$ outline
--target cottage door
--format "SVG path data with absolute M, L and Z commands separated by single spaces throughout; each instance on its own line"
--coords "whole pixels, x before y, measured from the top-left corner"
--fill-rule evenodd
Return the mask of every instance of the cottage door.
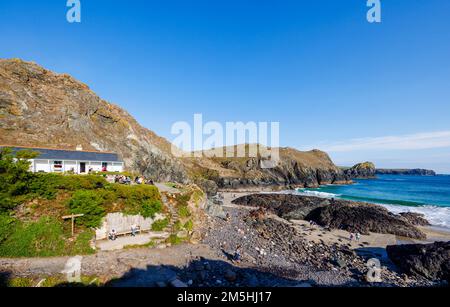
M 80 173 L 86 173 L 86 163 L 82 162 L 80 164 Z

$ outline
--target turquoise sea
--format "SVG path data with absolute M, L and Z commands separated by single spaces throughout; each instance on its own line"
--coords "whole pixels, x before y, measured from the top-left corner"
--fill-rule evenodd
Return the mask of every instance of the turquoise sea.
M 381 175 L 376 179 L 372 179 L 356 180 L 354 185 L 329 185 L 314 189 L 299 189 L 296 193 L 315 196 L 331 198 L 337 198 L 374 203 L 383 205 L 391 211 L 395 213 L 411 211 L 424 214 L 433 225 L 450 228 L 450 175 L 432 176 L 410 176 L 388 175 Z

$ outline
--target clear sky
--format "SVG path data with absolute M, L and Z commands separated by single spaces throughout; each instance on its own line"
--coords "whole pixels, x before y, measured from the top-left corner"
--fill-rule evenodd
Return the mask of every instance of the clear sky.
M 450 0 L 382 0 L 382 24 L 369 24 L 366 19 L 366 0 L 249 1 L 243 0 L 150 0 L 82 0 L 82 23 L 70 25 L 66 20 L 66 0 L 46 0 L 32 1 L 0 0 L 0 57 L 33 61 L 49 69 L 70 74 L 89 85 L 101 97 L 125 108 L 144 126 L 171 140 L 170 128 L 175 121 L 193 121 L 193 113 L 202 113 L 205 121 L 280 121 L 281 145 L 303 149 L 320 148 L 328 151 L 337 164 L 346 165 L 367 160 L 374 161 L 379 167 L 426 167 L 450 174 Z

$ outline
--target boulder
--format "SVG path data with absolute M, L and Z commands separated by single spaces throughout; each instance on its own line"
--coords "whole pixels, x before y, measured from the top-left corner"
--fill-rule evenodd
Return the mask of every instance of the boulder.
M 336 200 L 332 205 L 319 207 L 310 212 L 306 219 L 315 221 L 319 225 L 333 229 L 340 229 L 352 232 L 368 235 L 370 232 L 392 234 L 404 237 L 419 239 L 426 239 L 426 235 L 420 230 L 403 217 L 394 214 L 381 206 L 365 203 Z
M 424 215 L 419 213 L 407 212 L 403 212 L 405 213 L 400 213 L 399 215 L 404 218 L 413 225 L 418 226 L 429 226 L 431 225 L 428 220 L 426 220 Z
M 444 280 L 450 283 L 450 242 L 435 242 L 437 243 L 423 245 L 423 244 L 402 245 L 390 246 L 387 247 L 387 253 L 392 262 L 398 266 L 402 271 L 411 276 L 420 276 L 433 281 Z

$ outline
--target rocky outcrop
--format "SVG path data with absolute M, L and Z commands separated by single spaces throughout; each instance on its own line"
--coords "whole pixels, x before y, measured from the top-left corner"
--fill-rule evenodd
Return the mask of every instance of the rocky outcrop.
M 335 166 L 327 154 L 318 150 L 303 152 L 290 148 L 279 148 L 280 156 L 278 163 L 274 164 L 272 168 L 263 168 L 264 160 L 261 156 L 255 157 L 227 158 L 219 158 L 183 159 L 189 169 L 195 170 L 193 174 L 215 182 L 220 189 L 227 190 L 231 190 L 253 188 L 257 187 L 278 190 L 297 187 L 315 187 L 326 184 L 345 184 L 351 182 L 341 169 Z M 261 148 L 261 145 L 254 145 Z
M 371 232 L 392 234 L 404 237 L 419 239 L 426 239 L 426 235 L 407 220 L 390 212 L 383 207 L 376 205 L 356 202 L 342 201 L 334 201 L 332 205 L 328 206 L 320 207 L 312 211 L 306 218 L 314 221 L 320 225 L 334 229 L 340 229 L 352 232 L 358 232 L 364 234 L 368 234 Z
M 291 194 L 253 194 L 251 195 L 244 196 L 233 201 L 234 204 L 245 206 L 263 208 L 287 220 L 304 220 L 309 215 L 311 211 L 320 207 L 325 206 L 330 204 L 330 200 L 313 197 L 304 197 Z
M 421 245 L 422 244 L 404 245 L 388 246 L 387 251 L 389 258 L 401 269 L 406 273 L 412 276 L 420 276 L 430 280 L 445 280 L 450 283 L 450 242 L 437 242 L 433 244 Z
M 418 226 L 429 226 L 431 225 L 428 220 L 425 219 L 425 215 L 418 213 L 409 212 L 406 212 L 398 214 L 405 219 L 410 223 L 413 225 Z
M 365 163 L 360 163 L 348 169 L 345 169 L 344 172 L 349 178 L 356 179 L 362 179 L 375 178 L 376 174 L 376 170 L 375 165 L 371 162 L 363 162 Z
M 358 232 L 362 234 L 369 234 L 369 232 L 392 234 L 405 237 L 417 239 L 425 239 L 427 236 L 404 217 L 391 213 L 383 207 L 378 205 L 334 199 L 328 200 L 323 198 L 295 195 L 273 194 L 261 194 L 242 197 L 232 202 L 235 204 L 253 207 L 261 207 L 285 219 L 296 219 L 311 220 L 324 227 L 335 229 L 340 229 L 352 232 Z
M 431 170 L 423 169 L 377 169 L 375 174 L 382 175 L 401 175 L 422 176 L 435 176 L 437 175 L 435 171 Z
M 90 90 L 88 86 L 65 74 L 57 74 L 47 70 L 35 64 L 18 60 L 0 60 L 0 145 L 14 145 L 28 147 L 42 147 L 74 150 L 78 144 L 86 150 L 117 152 L 125 162 L 128 170 L 138 172 L 159 181 L 166 181 L 187 182 L 188 178 L 183 165 L 170 154 L 170 144 L 164 139 L 159 137 L 151 131 L 139 125 L 134 118 L 122 109 L 101 99 Z

